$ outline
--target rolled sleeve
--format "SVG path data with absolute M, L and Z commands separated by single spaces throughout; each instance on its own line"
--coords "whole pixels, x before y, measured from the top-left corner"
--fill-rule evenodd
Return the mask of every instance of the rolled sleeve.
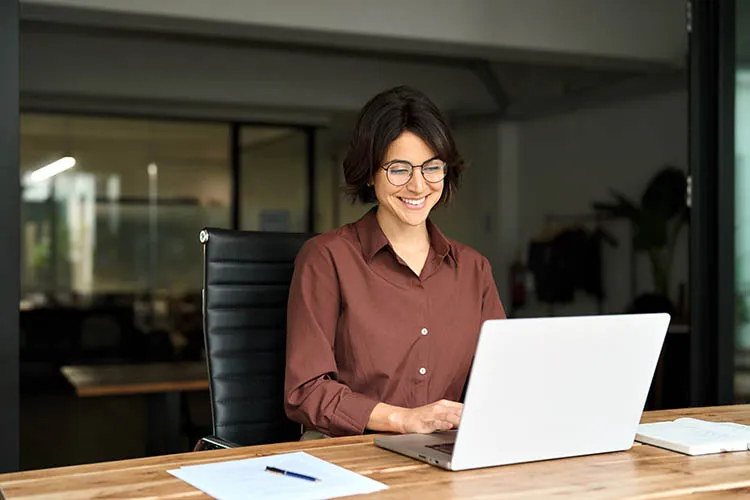
M 338 371 L 334 353 L 334 345 L 341 301 L 337 272 L 330 253 L 313 238 L 304 245 L 297 257 L 288 299 L 286 363 L 285 374 L 285 410 L 288 418 L 331 436 L 363 434 L 372 410 L 380 401 L 352 391 L 347 385 L 338 382 Z

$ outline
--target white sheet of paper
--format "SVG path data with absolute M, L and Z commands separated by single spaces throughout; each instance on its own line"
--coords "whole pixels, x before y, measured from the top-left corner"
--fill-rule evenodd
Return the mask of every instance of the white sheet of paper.
M 287 454 L 182 467 L 168 472 L 218 500 L 251 499 L 259 498 L 281 500 L 314 500 L 369 493 L 386 489 L 386 485 L 303 452 L 296 452 Z M 315 477 L 322 481 L 313 482 L 293 477 L 276 474 L 265 471 L 267 465 Z

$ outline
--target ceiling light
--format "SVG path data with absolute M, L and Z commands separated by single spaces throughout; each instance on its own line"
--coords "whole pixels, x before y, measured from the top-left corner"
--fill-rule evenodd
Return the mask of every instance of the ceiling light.
M 32 182 L 38 182 L 46 180 L 58 174 L 75 166 L 76 164 L 76 159 L 70 155 L 59 159 L 51 163 L 32 172 L 29 176 L 29 180 Z

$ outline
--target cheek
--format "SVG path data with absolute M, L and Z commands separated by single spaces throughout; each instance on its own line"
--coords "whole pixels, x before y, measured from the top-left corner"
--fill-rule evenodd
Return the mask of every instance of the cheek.
M 375 195 L 379 202 L 384 202 L 392 195 L 398 190 L 389 184 L 385 184 L 381 182 L 376 181 L 375 188 Z
M 445 188 L 445 185 L 444 180 L 442 183 L 436 184 L 431 185 L 433 192 L 434 193 L 438 195 L 437 198 L 439 198 Z

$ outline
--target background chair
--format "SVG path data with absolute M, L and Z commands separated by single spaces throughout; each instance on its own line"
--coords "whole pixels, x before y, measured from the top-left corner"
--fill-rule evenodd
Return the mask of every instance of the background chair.
M 203 245 L 204 284 L 203 289 L 203 327 L 208 371 L 214 435 L 200 440 L 195 450 L 298 440 L 301 426 L 286 419 L 283 407 L 287 297 L 297 251 L 312 234 L 236 231 L 207 228 L 201 231 L 200 240 Z

